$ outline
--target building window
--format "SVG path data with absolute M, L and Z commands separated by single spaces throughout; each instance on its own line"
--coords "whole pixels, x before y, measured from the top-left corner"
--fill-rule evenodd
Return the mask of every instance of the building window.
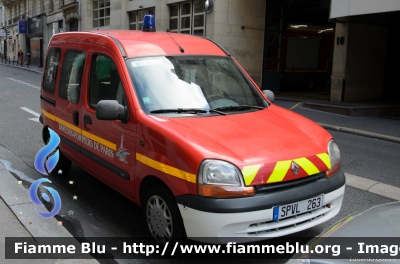
M 143 9 L 138 11 L 132 12 L 129 13 L 129 29 L 132 30 L 141 30 L 143 25 L 143 21 L 144 17 L 146 14 L 155 15 L 155 8 L 150 8 L 146 9 Z
M 32 11 L 33 15 L 36 15 L 36 1 L 34 0 L 32 2 Z
M 18 5 L 16 4 L 15 3 L 14 10 L 14 21 L 12 22 L 17 22 L 18 20 L 18 7 L 17 9 Z
M 109 26 L 110 24 L 110 0 L 96 0 L 94 1 L 93 2 L 93 27 L 98 27 Z
M 78 19 L 74 18 L 70 20 L 69 23 L 69 31 L 78 31 Z
M 170 31 L 172 32 L 188 34 L 203 36 L 205 35 L 205 22 L 204 1 L 200 0 L 191 0 L 193 1 L 188 1 L 171 5 L 170 6 Z
M 59 20 L 61 21 L 58 21 L 58 32 L 63 32 L 64 31 L 63 28 L 63 20 Z

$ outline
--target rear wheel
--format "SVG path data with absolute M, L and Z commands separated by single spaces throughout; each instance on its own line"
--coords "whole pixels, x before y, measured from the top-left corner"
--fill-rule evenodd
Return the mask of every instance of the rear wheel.
M 72 163 L 69 159 L 64 156 L 58 148 L 59 154 L 59 159 L 57 164 L 54 169 L 50 172 L 53 175 L 59 175 L 63 176 L 67 174 L 70 171 Z
M 59 175 L 63 176 L 67 175 L 71 168 L 72 164 L 72 162 L 66 157 L 62 154 L 61 150 L 57 147 L 52 153 L 50 153 L 48 157 L 54 155 L 54 154 L 58 149 L 59 155 L 59 159 L 56 165 L 52 171 L 50 172 L 49 173 L 53 175 Z M 44 139 L 47 145 L 50 139 L 50 134 L 49 134 L 48 130 L 45 131 L 48 132 L 44 135 Z
M 179 237 L 186 237 L 182 219 L 178 207 L 174 198 L 170 191 L 162 185 L 154 185 L 148 190 L 143 201 L 143 211 L 145 220 L 150 234 L 160 245 Z

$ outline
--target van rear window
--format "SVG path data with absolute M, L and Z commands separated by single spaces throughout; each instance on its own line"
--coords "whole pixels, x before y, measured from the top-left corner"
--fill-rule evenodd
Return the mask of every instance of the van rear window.
M 57 73 L 58 67 L 61 51 L 61 49 L 57 48 L 51 48 L 48 53 L 45 70 L 44 72 L 43 79 L 43 89 L 48 92 L 50 93 L 54 93 L 56 79 L 57 77 Z

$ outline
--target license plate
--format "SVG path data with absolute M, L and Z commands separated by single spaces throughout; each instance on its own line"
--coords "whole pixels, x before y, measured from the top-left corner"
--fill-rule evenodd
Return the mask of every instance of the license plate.
M 323 195 L 316 197 L 301 201 L 290 204 L 279 206 L 277 206 L 273 208 L 273 221 L 277 221 L 286 218 L 313 210 L 317 209 L 322 207 L 323 201 Z

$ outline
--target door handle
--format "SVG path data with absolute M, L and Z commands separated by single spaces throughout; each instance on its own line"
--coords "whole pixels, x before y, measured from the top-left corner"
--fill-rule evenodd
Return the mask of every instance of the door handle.
M 90 116 L 88 115 L 84 115 L 84 123 L 87 124 L 92 124 L 92 120 Z
M 76 110 L 74 110 L 72 116 L 73 122 L 77 127 L 79 124 L 79 112 Z

